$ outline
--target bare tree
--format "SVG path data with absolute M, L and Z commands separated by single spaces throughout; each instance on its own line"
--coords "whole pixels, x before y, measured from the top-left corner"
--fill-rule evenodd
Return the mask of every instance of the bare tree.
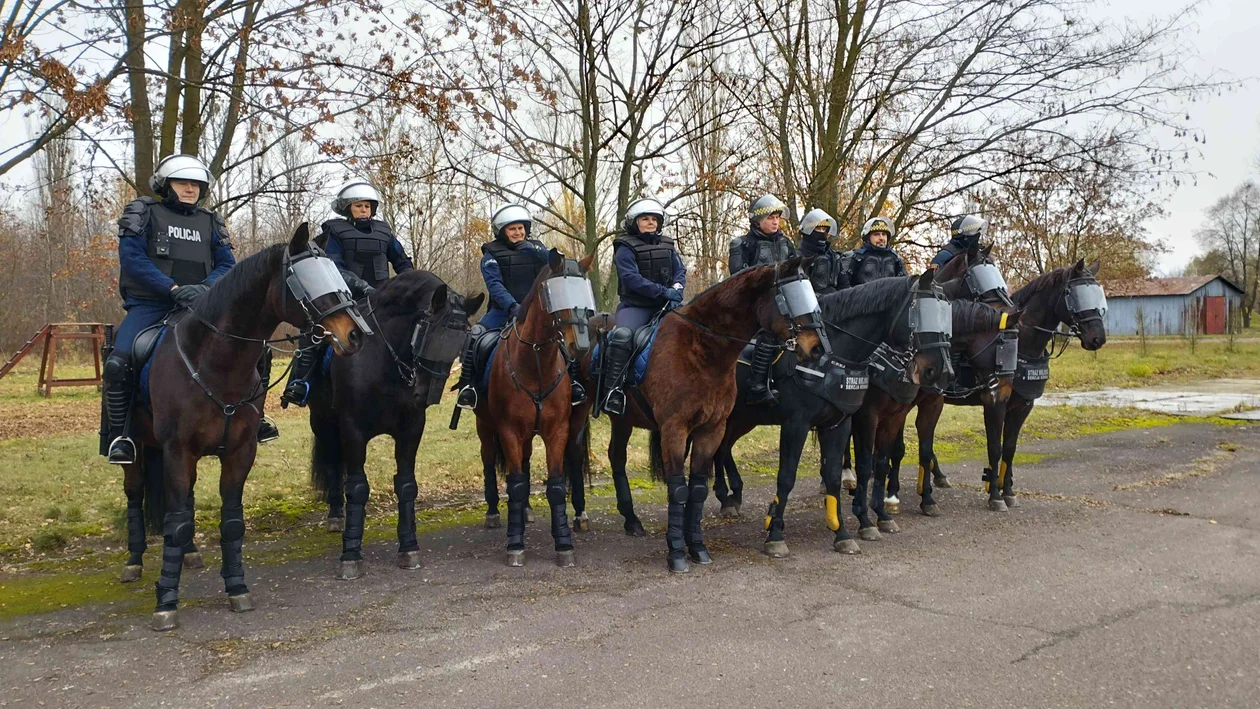
M 1218 200 L 1205 214 L 1203 237 L 1222 257 L 1227 270 L 1225 275 L 1246 290 L 1243 305 L 1243 328 L 1250 327 L 1251 317 L 1257 303 L 1258 283 L 1260 279 L 1260 188 L 1252 181 L 1247 181 L 1228 195 Z

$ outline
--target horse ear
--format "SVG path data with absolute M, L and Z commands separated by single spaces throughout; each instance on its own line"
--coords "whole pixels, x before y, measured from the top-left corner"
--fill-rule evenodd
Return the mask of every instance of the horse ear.
M 565 256 L 561 251 L 555 248 L 551 248 L 549 255 L 549 265 L 553 273 L 562 272 L 564 267 Z
M 315 236 L 314 243 L 321 249 L 326 249 L 327 242 L 329 238 L 330 232 L 326 230 L 321 229 L 320 233 Z
M 480 309 L 486 297 L 485 293 L 480 292 L 471 297 L 465 298 L 464 305 L 464 310 L 470 317 Z
M 931 288 L 935 277 L 935 269 L 928 269 L 919 277 L 918 286 L 918 290 L 927 290 Z
M 1091 275 L 1096 277 L 1100 270 L 1101 264 L 1100 260 L 1095 260 L 1086 267 L 1086 269 Z
M 1020 307 L 1016 307 L 1016 308 L 1008 312 L 1007 323 L 1008 327 L 1013 326 L 1018 324 L 1021 317 L 1024 312 L 1024 309 Z
M 447 286 L 444 282 L 436 288 L 431 298 L 429 311 L 435 313 L 444 309 L 446 306 L 449 295 Z
M 589 272 L 590 268 L 596 254 L 592 253 L 579 260 L 578 265 L 583 273 Z
M 986 260 L 990 256 L 993 246 L 992 242 L 989 244 L 984 246 L 981 250 L 981 254 Z
M 310 232 L 308 222 L 303 222 L 296 229 L 289 243 L 288 251 L 290 255 L 296 255 L 308 249 Z
M 968 261 L 974 261 L 979 253 L 980 248 L 978 244 L 973 244 L 968 247 L 967 254 Z

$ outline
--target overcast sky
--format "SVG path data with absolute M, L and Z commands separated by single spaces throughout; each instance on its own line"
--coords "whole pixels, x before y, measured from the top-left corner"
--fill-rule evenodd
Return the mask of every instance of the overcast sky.
M 1256 77 L 1260 76 L 1260 0 L 1207 0 L 1198 7 L 1195 32 L 1186 34 L 1185 41 L 1199 57 L 1189 69 L 1201 75 L 1215 69 L 1246 82 L 1239 90 L 1185 107 L 1194 125 L 1204 130 L 1207 142 L 1202 148 L 1204 158 L 1194 166 L 1200 174 L 1196 185 L 1186 184 L 1170 194 L 1165 206 L 1169 216 L 1150 224 L 1151 236 L 1163 240 L 1172 250 L 1159 259 L 1159 267 L 1162 272 L 1179 269 L 1200 251 L 1195 233 L 1213 202 L 1250 176 L 1260 177 L 1260 82 Z M 1143 18 L 1153 14 L 1168 15 L 1186 4 L 1185 0 L 1109 0 L 1098 11 L 1117 17 Z

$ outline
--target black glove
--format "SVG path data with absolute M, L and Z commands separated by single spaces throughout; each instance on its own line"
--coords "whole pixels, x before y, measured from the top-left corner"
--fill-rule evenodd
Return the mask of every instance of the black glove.
M 513 303 L 508 310 L 509 319 L 515 316 L 519 308 L 519 303 Z
M 683 299 L 683 290 L 672 288 L 665 289 L 664 297 L 669 301 L 675 304 L 681 303 Z
M 189 285 L 178 286 L 172 291 L 171 296 L 176 304 L 186 307 L 191 307 L 195 301 L 209 290 L 209 286 L 202 284 L 191 284 Z

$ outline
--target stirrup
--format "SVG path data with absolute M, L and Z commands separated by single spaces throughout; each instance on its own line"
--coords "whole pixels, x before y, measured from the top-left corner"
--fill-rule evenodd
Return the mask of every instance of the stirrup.
M 288 384 L 281 396 L 281 407 L 286 408 L 291 403 L 301 407 L 306 407 L 310 392 L 310 383 L 302 379 L 298 379 Z M 301 389 L 298 388 L 300 384 Z
M 585 389 L 580 383 L 575 381 L 571 383 L 571 405 L 577 405 L 585 402 L 587 397 Z
M 458 408 L 465 410 L 474 410 L 478 403 L 478 395 L 474 386 L 470 384 L 463 387 L 459 392 L 456 404 Z
M 754 388 L 749 390 L 746 397 L 746 402 L 750 405 L 757 405 L 778 403 L 778 392 L 768 386 L 763 388 Z
M 258 432 L 258 443 L 266 443 L 276 440 L 281 436 L 278 427 L 269 417 L 263 416 L 260 420 Z
M 606 412 L 613 415 L 620 415 L 624 414 L 626 406 L 625 394 L 621 388 L 610 390 L 601 408 Z
M 107 463 L 114 465 L 128 465 L 136 463 L 136 446 L 133 440 L 127 436 L 119 436 L 110 443 L 107 454 Z M 130 456 L 120 450 L 119 455 L 115 456 L 115 446 L 124 445 L 129 446 L 130 450 Z

